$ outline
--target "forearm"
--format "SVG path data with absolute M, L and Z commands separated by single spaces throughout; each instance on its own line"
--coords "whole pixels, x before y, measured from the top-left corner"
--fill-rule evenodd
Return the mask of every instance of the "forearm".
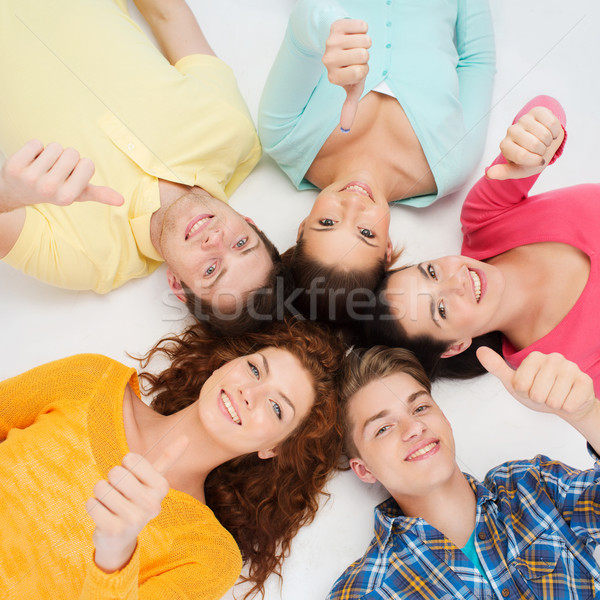
M 111 573 L 106 573 L 97 567 L 92 559 L 89 564 L 79 600 L 106 600 L 114 598 L 120 598 L 124 600 L 138 600 L 139 556 L 139 550 L 136 550 L 128 563 L 122 569 L 117 572 Z
M 169 62 L 174 64 L 183 57 L 193 54 L 206 54 L 211 55 L 215 54 L 205 37 L 191 9 L 184 0 L 133 0 L 142 15 L 148 23 L 162 51 Z
M 488 114 L 491 102 L 494 75 L 496 69 L 495 48 L 492 21 L 487 0 L 469 1 L 464 0 L 459 3 L 456 31 L 456 39 L 457 51 L 459 58 L 457 66 L 457 75 L 459 83 L 459 98 L 463 112 L 465 130 L 468 134 L 473 128 L 477 128 L 477 143 L 483 148 L 487 126 Z
M 313 1 L 298 2 L 292 11 L 284 39 L 267 79 L 260 103 L 258 121 L 258 127 L 261 141 L 267 150 L 285 137 L 290 130 L 295 126 L 297 118 L 301 115 L 309 99 L 325 70 L 322 59 L 331 25 L 334 21 L 348 16 L 337 3 L 329 3 L 324 7 Z
M 580 433 L 581 433 L 596 453 L 600 455 L 600 400 L 596 399 L 595 403 L 592 409 L 585 417 L 576 420 L 572 419 L 564 419 L 570 424 Z
M 472 230 L 476 229 L 499 213 L 503 212 L 527 198 L 530 190 L 539 177 L 539 173 L 534 175 L 518 179 L 508 179 L 502 180 L 490 179 L 486 176 L 482 177 L 472 188 L 465 199 L 461 215 L 461 221 L 463 228 L 463 234 L 467 235 Z M 547 108 L 558 118 L 562 126 L 562 132 L 555 141 L 555 149 L 553 157 L 549 164 L 555 161 L 562 153 L 566 137 L 566 116 L 562 107 L 559 102 L 549 96 L 538 96 L 526 104 L 516 116 L 513 121 L 513 125 L 533 108 L 539 106 Z M 506 164 L 507 160 L 500 154 L 490 166 L 501 164 Z

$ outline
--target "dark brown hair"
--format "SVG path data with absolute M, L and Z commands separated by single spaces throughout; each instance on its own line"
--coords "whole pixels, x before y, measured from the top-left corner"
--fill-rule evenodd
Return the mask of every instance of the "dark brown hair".
M 473 338 L 470 346 L 462 352 L 451 357 L 442 358 L 442 354 L 451 346 L 453 342 L 446 342 L 424 334 L 410 337 L 398 318 L 392 314 L 390 305 L 386 299 L 385 294 L 389 278 L 392 274 L 403 269 L 396 269 L 386 274 L 375 294 L 376 298 L 374 308 L 369 319 L 362 322 L 361 327 L 360 343 L 364 345 L 380 344 L 392 347 L 401 347 L 406 348 L 413 352 L 423 366 L 428 376 L 432 381 L 438 378 L 468 379 L 487 373 L 477 358 L 476 349 L 482 346 L 487 346 L 501 354 L 503 337 L 500 331 L 493 331 Z
M 375 289 L 385 274 L 386 267 L 385 258 L 378 259 L 372 268 L 363 270 L 344 268 L 326 265 L 311 257 L 307 252 L 305 240 L 301 236 L 296 245 L 287 250 L 282 256 L 284 264 L 289 268 L 296 288 L 303 290 L 294 301 L 294 305 L 306 319 L 335 323 L 348 323 L 360 317 L 361 310 L 353 301 L 363 304 L 371 300 Z
M 396 373 L 404 373 L 412 377 L 430 393 L 431 389 L 431 383 L 422 366 L 411 351 L 400 348 L 391 348 L 384 346 L 376 346 L 372 348 L 352 350 L 345 361 L 344 367 L 340 373 L 340 384 L 339 388 L 340 400 L 340 409 L 343 426 L 344 452 L 348 458 L 359 458 L 360 455 L 352 436 L 354 426 L 349 417 L 348 405 L 350 398 L 363 388 L 373 382 Z
M 269 254 L 273 265 L 263 285 L 247 294 L 243 299 L 244 306 L 234 314 L 224 314 L 214 310 L 211 303 L 197 296 L 185 282 L 180 282 L 185 294 L 186 304 L 191 314 L 206 328 L 218 333 L 229 336 L 238 336 L 248 332 L 258 331 L 266 323 L 284 319 L 283 300 L 291 291 L 293 284 L 292 277 L 287 267 L 283 264 L 282 259 L 277 249 L 264 233 L 253 224 L 248 223 L 256 232 Z
M 185 408 L 197 399 L 202 385 L 212 372 L 230 360 L 269 347 L 285 349 L 295 356 L 312 377 L 315 394 L 314 404 L 308 415 L 279 447 L 275 458 L 262 460 L 254 453 L 231 460 L 212 471 L 205 482 L 206 501 L 224 527 L 230 531 L 238 543 L 245 561 L 249 562 L 248 576 L 242 579 L 254 584 L 247 595 L 264 592 L 264 581 L 273 572 L 280 574 L 282 560 L 288 554 L 292 538 L 301 526 L 312 521 L 317 511 L 319 498 L 331 471 L 339 465 L 342 443 L 336 391 L 336 373 L 343 359 L 343 347 L 338 339 L 315 324 L 304 321 L 290 321 L 273 324 L 264 332 L 249 334 L 239 338 L 217 338 L 195 324 L 181 335 L 164 338 L 141 360 L 143 368 L 155 355 L 166 355 L 172 365 L 158 375 L 144 373 L 140 375 L 149 391 L 156 394 L 151 406 L 160 414 L 171 414 Z

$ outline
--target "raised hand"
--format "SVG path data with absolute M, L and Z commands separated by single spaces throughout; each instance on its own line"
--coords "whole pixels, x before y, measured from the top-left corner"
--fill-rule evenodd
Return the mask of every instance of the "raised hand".
M 508 129 L 505 137 L 500 144 L 501 153 L 508 162 L 504 164 L 496 164 L 489 168 L 486 174 L 489 179 L 496 179 L 500 180 L 525 178 L 540 173 L 550 162 L 564 139 L 564 131 L 558 118 L 547 108 L 539 106 L 533 108 L 512 125 Z
M 368 65 L 369 55 L 368 49 L 371 45 L 371 38 L 367 35 L 368 25 L 363 20 L 341 19 L 331 25 L 330 33 L 322 60 L 328 72 L 328 78 L 331 83 L 343 87 L 346 92 L 347 96 L 341 111 L 340 122 L 340 128 L 344 133 L 350 131 L 364 87 L 365 80 L 369 69 Z
M 121 465 L 113 468 L 109 471 L 107 480 L 101 480 L 94 487 L 94 497 L 86 501 L 86 510 L 94 521 L 96 526 L 93 536 L 93 541 L 95 548 L 95 563 L 99 568 L 108 573 L 122 569 L 129 561 L 135 550 L 138 536 L 147 523 L 160 513 L 162 500 L 169 491 L 169 484 L 164 475 L 182 455 L 189 443 L 188 437 L 183 436 L 173 441 L 153 464 L 137 454 L 129 453 L 124 457 Z
M 486 347 L 482 347 L 477 350 L 477 357 L 486 370 L 499 378 L 509 393 L 527 407 L 537 411 L 554 413 L 574 425 L 585 420 L 587 416 L 598 409 L 598 401 L 595 396 L 593 382 L 589 376 L 581 371 L 577 365 L 558 353 L 546 354 L 534 352 L 528 355 L 517 369 L 513 370 L 498 353 Z
M 50 143 L 45 148 L 39 140 L 32 140 L 7 159 L 0 170 L 0 212 L 7 212 L 27 205 L 46 203 L 65 206 L 77 201 L 93 201 L 116 206 L 122 205 L 124 200 L 121 194 L 107 187 L 90 185 L 89 183 L 95 169 L 91 159 L 81 158 L 78 152 L 72 148 L 63 149 L 58 143 Z

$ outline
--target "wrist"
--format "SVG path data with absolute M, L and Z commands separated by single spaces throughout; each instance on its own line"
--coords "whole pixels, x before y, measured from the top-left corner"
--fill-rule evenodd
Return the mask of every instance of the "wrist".
M 600 401 L 596 397 L 593 403 L 585 413 L 574 416 L 563 418 L 568 423 L 584 436 L 589 443 L 597 450 L 596 445 L 600 438 Z
M 94 556 L 94 562 L 99 569 L 108 574 L 121 570 L 128 564 L 135 551 L 137 544 L 137 539 L 122 547 L 118 548 L 113 545 L 106 547 L 102 547 L 102 544 L 95 542 L 96 546 Z

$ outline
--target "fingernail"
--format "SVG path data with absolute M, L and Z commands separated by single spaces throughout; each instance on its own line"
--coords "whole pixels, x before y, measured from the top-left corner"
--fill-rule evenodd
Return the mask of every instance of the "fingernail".
M 340 131 L 343 133 L 349 133 L 350 131 L 350 129 L 345 129 L 342 127 L 340 127 Z

